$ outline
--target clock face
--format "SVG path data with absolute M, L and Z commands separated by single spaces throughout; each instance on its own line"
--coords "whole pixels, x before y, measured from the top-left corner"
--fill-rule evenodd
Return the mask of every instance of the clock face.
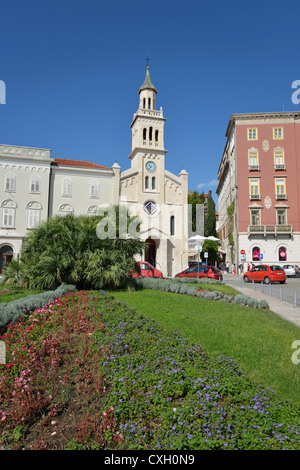
M 146 169 L 150 172 L 152 172 L 156 170 L 156 166 L 154 162 L 150 161 L 146 163 Z

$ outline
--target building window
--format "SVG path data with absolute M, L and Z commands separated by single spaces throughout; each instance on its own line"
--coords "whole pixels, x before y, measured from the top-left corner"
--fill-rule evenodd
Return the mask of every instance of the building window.
M 286 209 L 277 209 L 277 224 L 280 225 L 286 225 L 286 219 L 287 221 L 286 213 Z
M 157 211 L 157 204 L 152 201 L 149 201 L 144 204 L 144 208 L 145 212 L 149 215 L 154 215 Z
M 251 217 L 251 225 L 260 225 L 260 210 L 256 209 L 251 209 L 250 214 L 251 214 L 250 219 Z
M 287 255 L 286 248 L 284 247 L 280 247 L 278 251 L 279 259 L 279 261 L 287 261 Z
M 147 135 L 147 129 L 145 128 L 143 128 L 143 139 L 145 142 Z
M 147 175 L 145 178 L 145 189 L 148 190 L 149 188 L 149 178 Z
M 175 218 L 176 217 L 172 216 L 170 218 L 170 235 L 174 235 L 175 233 Z
M 146 106 L 146 100 L 147 99 L 143 98 L 143 106 L 144 110 Z
M 39 193 L 40 193 L 41 185 L 41 180 L 39 176 L 38 175 L 34 175 L 31 177 L 30 184 L 30 192 Z
M 273 137 L 275 140 L 278 139 L 283 139 L 283 128 L 281 127 L 277 128 L 273 128 Z
M 99 198 L 100 196 L 100 185 L 98 181 L 92 180 L 90 183 L 90 198 Z
M 155 177 L 152 177 L 152 190 L 155 190 L 156 188 L 156 182 Z
M 15 226 L 15 208 L 3 208 L 2 226 L 6 228 L 14 228 Z
M 60 206 L 59 211 L 59 215 L 63 217 L 74 213 L 74 211 L 73 207 L 68 204 L 64 204 Z
M 41 211 L 38 209 L 29 209 L 28 212 L 28 228 L 33 228 L 40 224 L 40 219 Z
M 62 183 L 62 196 L 66 196 L 71 197 L 72 195 L 72 180 L 68 178 L 65 178 Z
M 152 141 L 152 137 L 153 129 L 151 126 L 149 129 L 149 141 Z
M 285 170 L 284 155 L 283 150 L 274 150 L 274 166 L 275 170 Z
M 250 128 L 246 131 L 248 131 L 248 140 L 257 140 L 258 136 L 257 128 Z
M 148 98 L 148 108 L 150 111 L 151 107 L 151 98 Z
M 276 199 L 286 199 L 286 191 L 285 182 L 285 178 L 275 178 L 275 191 Z
M 5 191 L 10 191 L 15 192 L 16 190 L 16 176 L 14 173 L 10 173 L 6 175 L 5 180 Z
M 260 194 L 259 179 L 250 179 L 249 183 L 250 185 L 250 199 L 260 199 Z
M 254 247 L 252 250 L 252 261 L 258 261 L 260 260 L 259 255 L 260 257 L 260 248 L 258 247 Z
M 250 170 L 259 170 L 258 152 L 256 151 L 249 151 L 248 155 L 249 169 Z

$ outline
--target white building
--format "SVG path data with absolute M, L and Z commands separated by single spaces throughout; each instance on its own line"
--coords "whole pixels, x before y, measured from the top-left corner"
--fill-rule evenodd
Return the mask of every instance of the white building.
M 132 148 L 129 157 L 132 166 L 123 172 L 116 162 L 111 168 L 82 160 L 53 159 L 50 155 L 50 150 L 7 145 L 0 145 L 0 193 L 1 215 L 0 240 L 0 271 L 5 263 L 20 252 L 24 239 L 33 227 L 49 217 L 71 213 L 75 215 L 88 214 L 95 214 L 100 207 L 118 203 L 126 205 L 132 215 L 138 215 L 142 221 L 141 238 L 148 243 L 142 258 L 152 263 L 166 275 L 173 275 L 187 267 L 188 258 L 187 235 L 187 217 L 188 173 L 184 170 L 177 176 L 165 170 L 164 125 L 165 121 L 162 108 L 156 111 L 156 99 L 157 91 L 152 83 L 147 65 L 145 81 L 139 90 L 139 106 L 131 124 L 132 134 Z

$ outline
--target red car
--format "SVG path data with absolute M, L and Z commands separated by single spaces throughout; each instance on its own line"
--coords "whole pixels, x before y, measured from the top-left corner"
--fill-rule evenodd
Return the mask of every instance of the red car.
M 138 266 L 139 265 L 141 273 L 140 274 L 137 272 L 133 272 L 131 275 L 131 277 L 155 277 L 159 278 L 163 277 L 163 275 L 161 271 L 153 267 L 150 263 L 144 261 L 142 262 L 137 262 Z
M 273 282 L 279 282 L 283 285 L 286 281 L 286 275 L 284 270 L 280 266 L 276 265 L 257 265 L 243 275 L 244 282 L 248 282 L 252 281 L 256 282 L 263 282 L 266 284 Z
M 175 275 L 177 276 L 174 277 L 184 277 L 197 278 L 201 279 L 206 277 L 222 281 L 224 279 L 220 270 L 214 266 L 196 265 L 197 266 L 192 266 L 189 268 Z

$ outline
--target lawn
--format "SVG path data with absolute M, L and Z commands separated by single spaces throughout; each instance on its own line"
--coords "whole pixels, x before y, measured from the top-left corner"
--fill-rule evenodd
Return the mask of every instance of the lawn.
M 114 297 L 157 321 L 161 326 L 170 331 L 179 330 L 184 337 L 204 347 L 206 351 L 214 357 L 221 355 L 232 357 L 244 374 L 257 383 L 274 390 L 279 396 L 296 404 L 300 404 L 299 390 L 300 386 L 300 365 L 293 364 L 291 357 L 294 351 L 291 347 L 293 341 L 300 339 L 300 332 L 298 327 L 286 321 L 269 311 L 247 307 L 243 307 L 229 303 L 200 299 L 183 295 L 145 289 L 133 292 L 119 291 L 113 293 Z M 216 289 L 220 286 L 212 286 Z
M 38 294 L 42 292 L 38 290 L 34 290 L 26 288 L 14 288 L 0 287 L 0 303 L 6 303 L 34 294 Z

